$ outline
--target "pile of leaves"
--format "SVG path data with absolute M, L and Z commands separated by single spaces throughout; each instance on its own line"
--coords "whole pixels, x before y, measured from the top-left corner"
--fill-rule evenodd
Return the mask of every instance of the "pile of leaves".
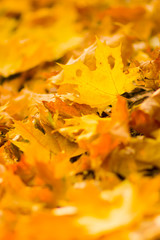
M 103 240 L 136 240 L 159 239 L 160 235 L 160 82 L 160 0 L 155 0 L 22 0 L 0 0 L 0 159 L 0 240 Z

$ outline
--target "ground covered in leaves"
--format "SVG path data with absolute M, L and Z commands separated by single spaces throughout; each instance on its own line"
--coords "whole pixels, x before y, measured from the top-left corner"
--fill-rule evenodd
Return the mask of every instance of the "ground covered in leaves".
M 160 0 L 154 0 L 51 0 L 0 0 L 0 7 L 0 240 L 133 240 L 159 239 L 160 235 L 160 80 Z

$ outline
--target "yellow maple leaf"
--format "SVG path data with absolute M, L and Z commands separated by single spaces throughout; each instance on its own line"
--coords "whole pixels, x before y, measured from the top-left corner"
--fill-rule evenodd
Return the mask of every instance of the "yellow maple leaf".
M 113 102 L 116 98 L 116 96 L 122 94 L 126 91 L 131 91 L 134 87 L 133 82 L 136 78 L 137 69 L 133 69 L 127 74 L 123 72 L 123 65 L 121 55 L 121 46 L 115 47 L 117 48 L 112 48 L 104 44 L 99 40 L 97 40 L 97 46 L 95 54 L 96 60 L 96 70 L 92 71 L 83 63 L 80 61 L 70 65 L 63 65 L 64 77 L 59 90 L 59 93 L 64 94 L 66 93 L 66 89 L 70 94 L 67 93 L 66 96 L 68 98 L 79 103 L 84 103 L 89 105 L 93 107 L 105 108 L 108 104 Z

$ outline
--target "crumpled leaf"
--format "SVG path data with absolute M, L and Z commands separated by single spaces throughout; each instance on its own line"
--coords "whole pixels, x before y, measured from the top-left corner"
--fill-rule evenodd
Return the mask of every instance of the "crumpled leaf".
M 147 136 L 151 136 L 153 131 L 159 128 L 160 120 L 159 110 L 160 108 L 160 90 L 157 90 L 154 94 L 143 102 L 140 106 L 133 110 L 131 117 L 131 126 L 137 130 L 139 132 L 146 134 Z
M 62 137 L 60 134 L 56 133 L 52 134 L 50 129 L 45 128 L 45 133 L 41 132 L 40 130 L 35 128 L 34 124 L 29 120 L 30 121 L 24 122 L 18 121 L 14 121 L 14 129 L 9 132 L 9 136 L 13 143 L 22 151 L 23 151 L 28 161 L 34 164 L 34 162 L 39 161 L 45 162 L 47 163 L 52 160 L 55 155 L 61 152 L 66 150 L 67 152 L 74 153 L 75 150 L 76 152 L 76 145 L 73 143 L 71 143 Z
M 57 113 L 63 116 L 63 117 L 67 117 L 80 116 L 89 114 L 95 111 L 89 106 L 88 106 L 84 104 L 79 104 L 68 101 L 65 101 L 59 97 L 55 97 L 55 101 L 50 102 L 44 101 L 43 102 L 45 107 L 53 114 Z

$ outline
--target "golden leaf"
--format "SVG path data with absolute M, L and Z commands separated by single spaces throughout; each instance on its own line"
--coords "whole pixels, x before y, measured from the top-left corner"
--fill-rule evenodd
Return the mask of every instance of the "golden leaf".
M 124 93 L 126 91 L 131 91 L 134 87 L 133 80 L 136 80 L 136 70 L 133 71 L 127 74 L 123 72 L 123 65 L 121 57 L 121 46 L 114 48 L 108 46 L 103 44 L 100 40 L 97 40 L 97 46 L 95 55 L 96 59 L 96 70 L 92 71 L 84 64 L 80 61 L 70 65 L 62 65 L 64 72 L 64 76 L 63 80 L 59 89 L 59 93 L 65 94 L 65 88 L 73 95 L 66 94 L 65 96 L 70 99 L 79 103 L 84 103 L 89 105 L 93 107 L 98 107 L 102 109 L 106 107 L 110 103 L 114 102 L 117 95 Z

